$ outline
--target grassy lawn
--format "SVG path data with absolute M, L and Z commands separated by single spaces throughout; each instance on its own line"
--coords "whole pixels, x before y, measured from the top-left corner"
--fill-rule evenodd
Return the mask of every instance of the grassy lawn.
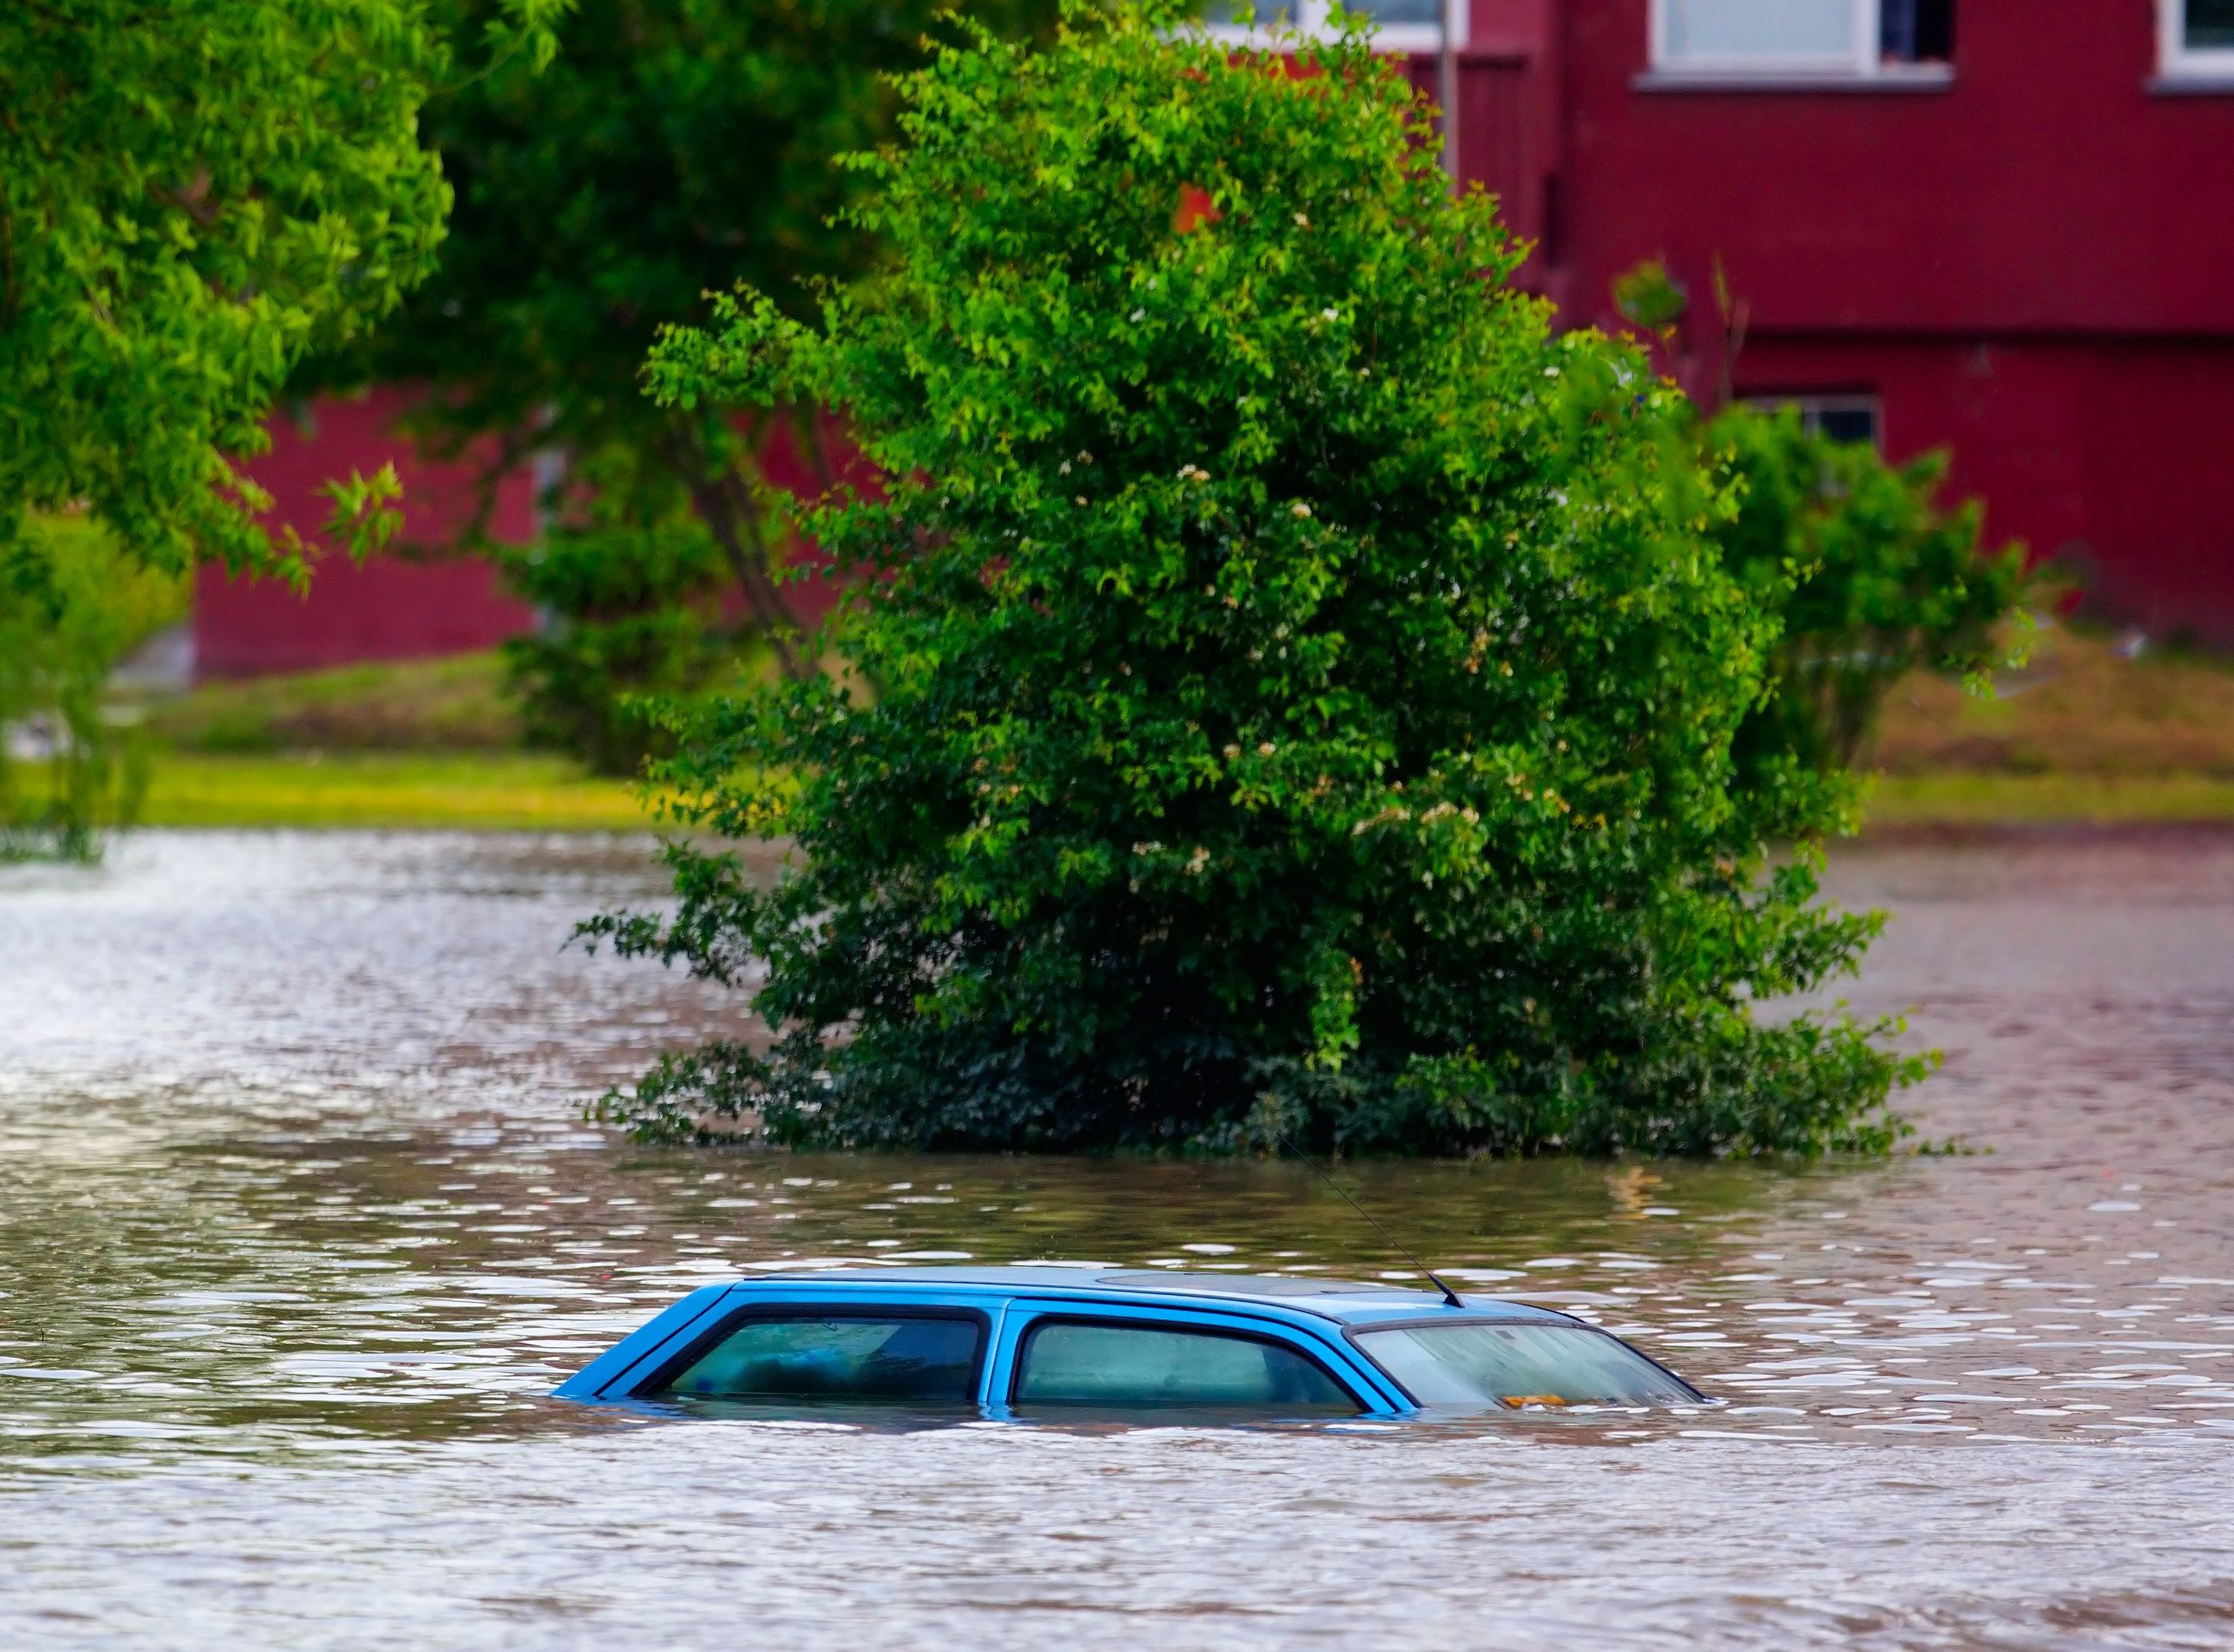
M 144 705 L 143 725 L 160 744 L 178 751 L 235 754 L 382 750 L 446 751 L 518 748 L 520 740 L 519 719 L 504 693 L 502 658 L 492 651 L 434 659 L 364 663 L 323 670 L 201 683 L 184 694 L 153 700 Z
M 572 762 L 547 755 L 500 752 L 438 754 L 221 754 L 181 752 L 160 754 L 154 765 L 141 823 L 163 826 L 455 828 L 496 830 L 641 831 L 655 826 L 628 782 L 585 776 Z
M 2234 778 L 2198 774 L 2115 775 L 2067 774 L 2035 774 L 1958 772 L 1882 775 L 1877 779 L 1866 814 L 1866 829 L 2028 824 L 2234 823 Z
M 495 830 L 635 831 L 653 826 L 630 783 L 587 775 L 570 760 L 520 748 L 519 719 L 505 695 L 500 657 L 493 652 L 428 660 L 361 664 L 327 670 L 201 684 L 181 695 L 147 702 L 140 722 L 158 748 L 141 821 L 165 826 L 453 828 Z
M 1920 674 L 1897 685 L 1888 699 L 1871 765 L 1891 775 L 1911 776 L 1963 774 L 2118 779 L 2211 776 L 2234 780 L 2234 660 L 2153 648 L 2129 658 L 2105 636 L 2054 627 L 2038 634 L 2027 667 L 2003 676 L 1992 699 L 1973 698 L 1948 679 Z
M 1993 699 L 1975 699 L 1945 679 L 1921 675 L 1899 685 L 1891 696 L 1869 765 L 1879 773 L 1867 817 L 1871 826 L 1901 828 L 1941 825 L 2234 821 L 2234 668 L 2224 658 L 2165 650 L 2121 650 L 2106 636 L 2054 626 L 2039 634 L 2028 665 L 2002 679 Z
M 562 758 L 523 753 L 496 655 L 482 654 L 204 685 L 143 707 L 143 723 L 159 747 L 145 818 L 147 825 L 640 830 L 652 825 L 627 783 L 587 777 Z M 2155 650 L 2129 658 L 2106 637 L 2054 627 L 2039 637 L 2028 667 L 2005 678 L 1996 699 L 1973 700 L 1948 681 L 1923 675 L 1896 688 L 1867 767 L 1878 773 L 1868 824 L 1888 831 L 2000 824 L 2234 822 L 2234 666 L 2222 659 Z
M 523 830 L 643 831 L 656 826 L 625 782 L 591 777 L 561 758 L 512 752 L 469 754 L 336 753 L 322 754 L 172 753 L 158 757 L 141 823 L 160 826 L 434 828 Z M 2195 774 L 2118 776 L 1954 773 L 1879 776 L 1867 816 L 1870 826 L 1891 828 L 2039 823 L 2234 822 L 2234 778 Z

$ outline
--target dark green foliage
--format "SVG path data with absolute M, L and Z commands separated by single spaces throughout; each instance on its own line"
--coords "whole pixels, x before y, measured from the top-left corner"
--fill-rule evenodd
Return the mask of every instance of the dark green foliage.
M 601 773 L 638 774 L 647 758 L 671 754 L 673 742 L 650 708 L 654 702 L 679 703 L 717 686 L 736 687 L 741 657 L 749 649 L 723 611 L 723 597 L 732 588 L 725 558 L 677 487 L 608 468 L 578 479 L 570 513 L 534 545 L 503 553 L 507 578 L 544 614 L 543 627 L 506 645 L 507 676 L 522 704 L 530 742 L 572 752 Z
M 1850 969 L 1878 920 L 1815 909 L 1816 840 L 1844 822 L 1851 788 L 1785 760 L 1734 791 L 1731 741 L 1761 695 L 1776 609 L 1725 573 L 1711 536 L 1733 511 L 1728 482 L 1701 465 L 1688 404 L 1630 349 L 1590 332 L 1551 337 L 1546 307 L 1500 284 L 1519 258 L 1482 194 L 1449 200 L 1421 105 L 1359 35 L 1301 50 L 1298 71 L 1180 33 L 1160 8 L 1104 22 L 1081 13 L 1042 55 L 983 41 L 906 82 L 905 147 L 856 162 L 874 189 L 852 221 L 896 250 L 892 275 L 830 297 L 811 327 L 749 291 L 656 352 L 654 384 L 676 407 L 820 403 L 849 409 L 885 483 L 879 498 L 833 494 L 804 525 L 864 580 L 830 638 L 849 674 L 709 705 L 670 765 L 695 823 L 726 836 L 789 836 L 799 854 L 772 889 L 709 847 L 671 846 L 677 910 L 599 919 L 593 936 L 755 991 L 774 1049 L 722 1045 L 671 1060 L 605 1113 L 656 1135 L 728 1122 L 781 1142 L 936 1146 L 1239 1148 L 1282 1126 L 1324 1149 L 1746 1152 L 1889 1146 L 1888 1090 L 1922 1071 L 1846 1021 L 1757 1022 L 1748 1006 Z
M 429 103 L 425 127 L 457 198 L 439 270 L 367 347 L 322 359 L 297 388 L 377 380 L 429 387 L 412 426 L 434 452 L 493 457 L 488 480 L 536 447 L 566 458 L 562 534 L 539 558 L 506 558 L 522 592 L 550 610 L 559 630 L 516 653 L 538 729 L 611 767 L 645 738 L 644 724 L 618 708 L 635 690 L 689 688 L 735 671 L 740 656 L 774 650 L 788 670 L 811 670 L 781 589 L 794 547 L 767 507 L 762 449 L 780 428 L 820 463 L 816 422 L 788 407 L 734 412 L 656 406 L 640 393 L 643 359 L 661 326 L 701 314 L 705 292 L 743 278 L 802 313 L 812 305 L 805 282 L 859 276 L 879 255 L 874 232 L 834 218 L 857 186 L 833 158 L 888 135 L 895 98 L 884 75 L 919 63 L 943 0 L 580 0 L 564 25 L 561 52 L 543 73 L 513 60 L 461 82 Z M 442 0 L 434 9 L 452 38 L 470 39 L 503 10 L 503 0 Z M 976 0 L 972 12 L 1014 28 L 1044 7 L 1043 0 Z M 715 624 L 709 545 L 743 624 Z
M 1791 758 L 1824 774 L 1838 774 L 1855 761 L 1873 729 L 1885 695 L 1899 677 L 1920 667 L 1974 679 L 2005 660 L 2007 624 L 2019 612 L 2029 586 L 2022 547 L 1982 550 L 1983 513 L 1975 500 L 1945 512 L 1935 503 L 1946 459 L 1937 453 L 1893 467 L 1866 444 L 1842 443 L 1806 431 L 1795 413 L 1733 407 L 1706 430 L 1708 452 L 1739 482 L 1736 513 L 1715 528 L 1726 565 L 1764 603 L 1781 610 L 1781 636 L 1773 656 L 1772 696 L 1741 728 L 1737 749 L 1747 772 Z
M 672 743 L 649 708 L 650 699 L 670 703 L 736 674 L 737 642 L 720 614 L 719 597 L 728 578 L 709 535 L 688 528 L 674 531 L 558 532 L 505 560 L 511 583 L 549 615 L 546 627 L 505 644 L 508 679 L 523 708 L 528 742 L 573 753 L 600 773 L 628 776 L 640 772 L 646 759 L 671 753 Z M 582 602 L 586 585 L 609 593 L 593 604 Z
M 550 616 L 544 629 L 505 643 L 505 666 L 525 712 L 527 742 L 572 753 L 603 774 L 637 774 L 649 757 L 666 757 L 676 747 L 652 707 L 678 703 L 715 686 L 735 684 L 746 647 L 721 610 L 729 576 L 711 535 L 694 521 L 660 528 L 612 527 L 557 532 L 504 559 L 511 584 Z

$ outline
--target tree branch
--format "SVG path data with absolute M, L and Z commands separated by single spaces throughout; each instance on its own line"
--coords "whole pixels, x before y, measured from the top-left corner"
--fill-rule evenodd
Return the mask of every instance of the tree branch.
M 679 434 L 670 440 L 671 461 L 677 473 L 686 477 L 693 505 L 722 550 L 748 606 L 760 624 L 786 675 L 794 681 L 806 681 L 812 669 L 793 643 L 798 626 L 770 573 L 768 546 L 755 503 L 734 470 L 715 471 L 709 457 L 687 436 Z

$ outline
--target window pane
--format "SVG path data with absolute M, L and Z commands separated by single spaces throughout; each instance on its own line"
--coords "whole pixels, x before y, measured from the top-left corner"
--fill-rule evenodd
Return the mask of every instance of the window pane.
M 1854 55 L 1856 8 L 1865 0 L 1667 0 L 1667 51 L 1675 59 L 1796 61 L 1824 59 L 1851 62 Z
M 1361 1333 L 1356 1341 L 1423 1406 L 1618 1404 L 1631 1405 L 1694 1402 L 1698 1397 L 1677 1381 L 1610 1335 L 1585 1328 L 1542 1324 L 1499 1325 L 1479 1323 L 1411 1327 Z
M 1880 0 L 1880 35 L 1882 55 L 1887 62 L 1947 62 L 1952 58 L 1954 38 L 1954 0 Z
M 1435 27 L 1441 21 L 1441 0 L 1352 0 L 1347 8 L 1351 11 L 1371 16 L 1382 26 L 1399 25 Z
M 1296 0 L 1257 0 L 1253 11 L 1253 22 L 1256 26 L 1264 28 L 1292 26 L 1296 17 Z M 1231 27 L 1239 26 L 1240 0 L 1207 0 L 1201 12 L 1204 21 L 1213 25 Z
M 1243 1337 L 1155 1329 L 1055 1323 L 1035 1329 L 1024 1350 L 1016 1396 L 1019 1404 L 1087 1405 L 1115 1408 L 1153 1407 L 1241 1407 L 1286 1414 L 1322 1410 L 1352 1415 L 1360 1407 L 1313 1361 L 1290 1349 Z
M 1823 436 L 1834 442 L 1875 446 L 1878 438 L 1876 410 L 1867 405 L 1826 405 L 1815 411 L 1807 421 Z
M 2186 0 L 2185 27 L 2185 45 L 2192 49 L 2234 49 L 2234 0 Z
M 974 1399 L 981 1327 L 973 1320 L 957 1318 L 821 1316 L 793 1318 L 758 1316 L 748 1319 L 672 1380 L 665 1391 L 678 1395 L 713 1397 L 860 1398 L 966 1404 Z
M 1880 445 L 1881 421 L 1878 399 L 1865 395 L 1796 395 L 1774 394 L 1744 397 L 1747 405 L 1767 411 L 1791 410 L 1797 414 L 1803 430 L 1834 441 L 1876 446 Z

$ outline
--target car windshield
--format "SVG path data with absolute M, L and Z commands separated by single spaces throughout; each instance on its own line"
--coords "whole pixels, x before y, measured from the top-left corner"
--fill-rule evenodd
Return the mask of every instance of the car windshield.
M 1544 1323 L 1474 1322 L 1408 1326 L 1358 1332 L 1355 1341 L 1423 1407 L 1501 1405 L 1516 1410 L 1533 1405 L 1557 1407 L 1584 1404 L 1652 1405 L 1696 1402 L 1700 1395 L 1610 1335 L 1584 1327 Z

